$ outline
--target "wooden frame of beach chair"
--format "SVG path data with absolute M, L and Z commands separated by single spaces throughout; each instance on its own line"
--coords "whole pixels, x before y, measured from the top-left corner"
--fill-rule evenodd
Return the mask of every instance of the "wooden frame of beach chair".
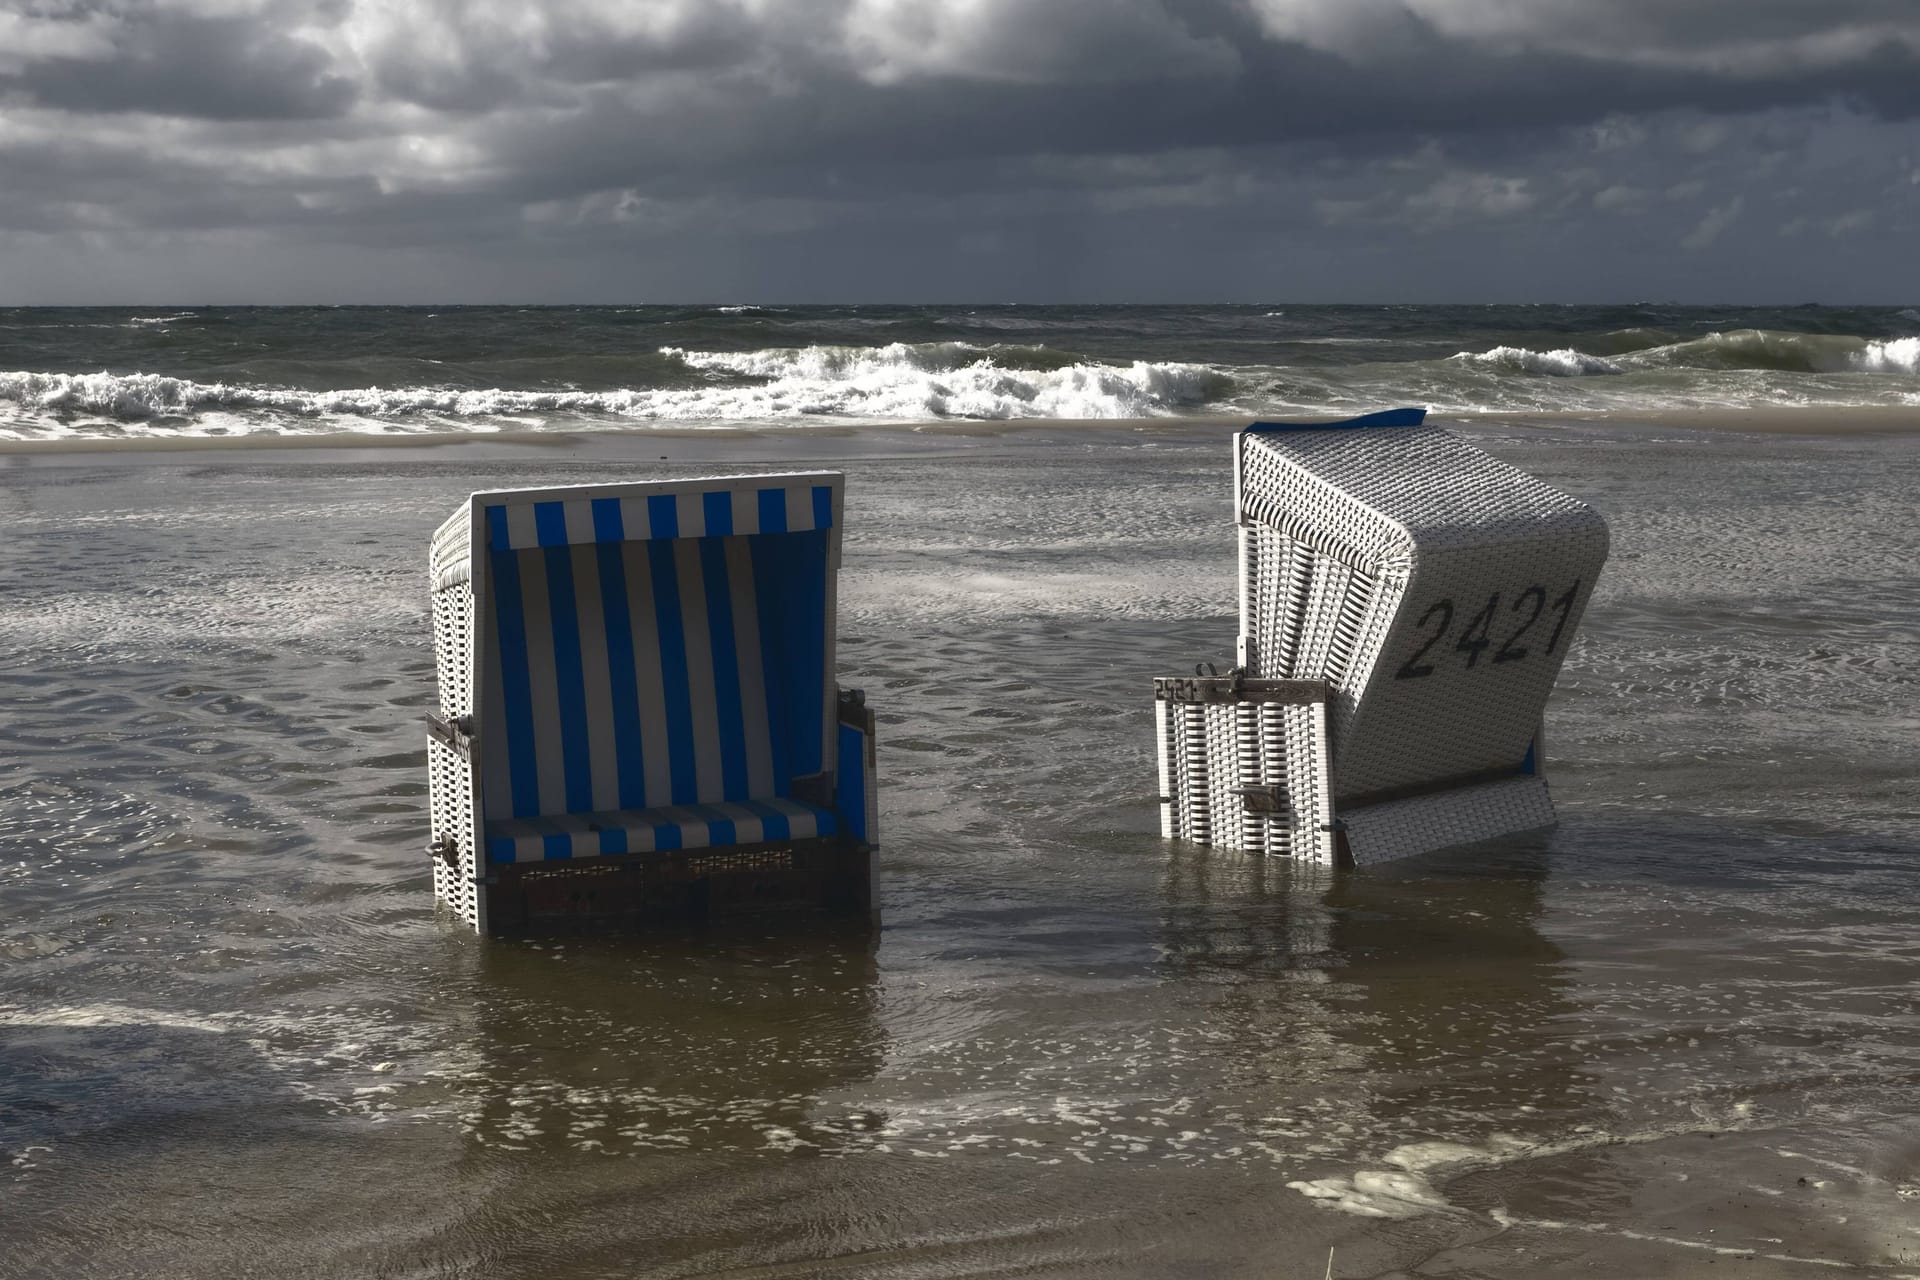
M 433 536 L 430 554 L 439 707 L 427 720 L 435 897 L 480 934 L 511 934 L 589 925 L 635 926 L 770 907 L 809 906 L 870 913 L 877 828 L 873 716 L 859 690 L 840 690 L 834 679 L 843 476 L 819 472 L 474 493 Z
M 1255 423 L 1234 437 L 1234 503 L 1240 554 L 1238 664 L 1230 675 L 1155 681 L 1164 836 L 1328 862 L 1372 863 L 1552 824 L 1555 817 L 1543 773 L 1543 710 L 1606 557 L 1608 527 L 1591 508 L 1446 432 L 1425 426 L 1423 410 L 1399 410 L 1332 424 Z

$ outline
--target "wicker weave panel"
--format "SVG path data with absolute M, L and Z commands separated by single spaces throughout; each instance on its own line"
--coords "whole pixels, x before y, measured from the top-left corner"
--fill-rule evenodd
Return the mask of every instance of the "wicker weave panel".
M 1332 797 L 1328 787 L 1325 702 L 1281 704 L 1247 702 L 1175 703 L 1156 701 L 1156 722 L 1162 733 L 1160 750 L 1163 835 L 1196 843 L 1321 862 L 1332 861 Z M 1282 810 L 1273 814 L 1250 811 L 1238 789 L 1279 785 Z
M 1354 864 L 1364 866 L 1552 825 L 1556 818 L 1546 784 L 1540 777 L 1524 777 L 1341 811 Z
M 435 844 L 451 840 L 458 852 L 452 864 L 438 856 L 433 861 L 436 898 L 477 931 L 483 928 L 484 903 L 475 883 L 480 874 L 479 816 L 475 810 L 475 770 L 473 762 L 437 741 L 428 741 L 430 837 Z M 469 582 L 457 579 L 432 595 L 439 711 L 450 722 L 471 714 L 473 701 L 472 657 L 475 621 L 475 598 Z
M 1251 675 L 1327 679 L 1332 689 L 1329 711 L 1336 796 L 1347 798 L 1520 765 L 1606 555 L 1605 523 L 1585 505 L 1442 431 L 1421 428 L 1378 431 L 1304 431 L 1240 436 L 1243 631 Z
M 470 580 L 470 547 L 472 516 L 470 507 L 464 504 L 437 529 L 430 542 L 429 555 L 429 570 L 432 589 L 437 592 Z

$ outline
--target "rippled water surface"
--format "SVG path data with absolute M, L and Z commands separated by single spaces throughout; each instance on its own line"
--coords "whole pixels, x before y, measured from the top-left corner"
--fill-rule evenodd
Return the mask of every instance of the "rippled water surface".
M 1920 1274 L 1920 599 L 1914 441 L 1513 429 L 1474 438 L 1598 505 L 1614 522 L 1614 556 L 1555 702 L 1547 742 L 1562 824 L 1553 832 L 1340 877 L 1157 839 L 1147 681 L 1231 653 L 1232 553 L 1225 440 L 1193 431 L 820 441 L 594 442 L 584 454 L 555 449 L 108 455 L 0 459 L 0 1265 L 0 1275 L 1323 1275 L 1331 1247 L 1336 1275 L 1747 1275 Z M 841 659 L 882 716 L 883 929 L 773 929 L 484 946 L 431 914 L 420 713 L 431 701 L 424 558 L 428 533 L 470 489 L 776 467 L 839 464 L 850 474 Z

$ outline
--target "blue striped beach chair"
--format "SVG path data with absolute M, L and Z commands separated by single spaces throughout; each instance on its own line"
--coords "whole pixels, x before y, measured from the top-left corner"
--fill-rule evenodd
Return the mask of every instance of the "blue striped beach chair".
M 840 557 L 843 476 L 824 472 L 476 493 L 435 533 L 430 552 L 439 706 L 428 718 L 431 818 L 436 897 L 481 934 L 511 934 L 584 923 L 637 924 L 765 907 L 807 905 L 870 912 L 876 835 L 874 720 L 860 693 L 835 683 L 836 580 Z
M 1607 556 L 1609 536 L 1603 517 L 1584 504 L 1436 427 L 1414 408 L 1332 423 L 1255 423 L 1234 437 L 1234 506 L 1240 546 L 1240 636 L 1231 672 L 1155 681 L 1164 836 L 1331 863 L 1373 863 L 1550 825 L 1555 817 L 1543 772 L 1543 711 Z

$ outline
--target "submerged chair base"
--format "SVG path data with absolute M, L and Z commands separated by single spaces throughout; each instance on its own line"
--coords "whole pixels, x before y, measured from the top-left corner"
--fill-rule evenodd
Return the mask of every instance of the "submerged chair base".
M 489 931 L 497 936 L 646 929 L 662 925 L 715 923 L 767 913 L 815 912 L 852 918 L 870 916 L 873 905 L 872 850 L 845 839 L 728 845 L 682 851 L 505 865 L 490 870 L 487 887 Z
M 1556 816 L 1535 754 L 1512 776 L 1463 779 L 1406 794 L 1356 798 L 1337 805 L 1326 726 L 1328 687 L 1324 681 L 1260 679 L 1233 675 L 1155 679 L 1163 837 L 1331 865 L 1368 865 L 1553 825 Z

